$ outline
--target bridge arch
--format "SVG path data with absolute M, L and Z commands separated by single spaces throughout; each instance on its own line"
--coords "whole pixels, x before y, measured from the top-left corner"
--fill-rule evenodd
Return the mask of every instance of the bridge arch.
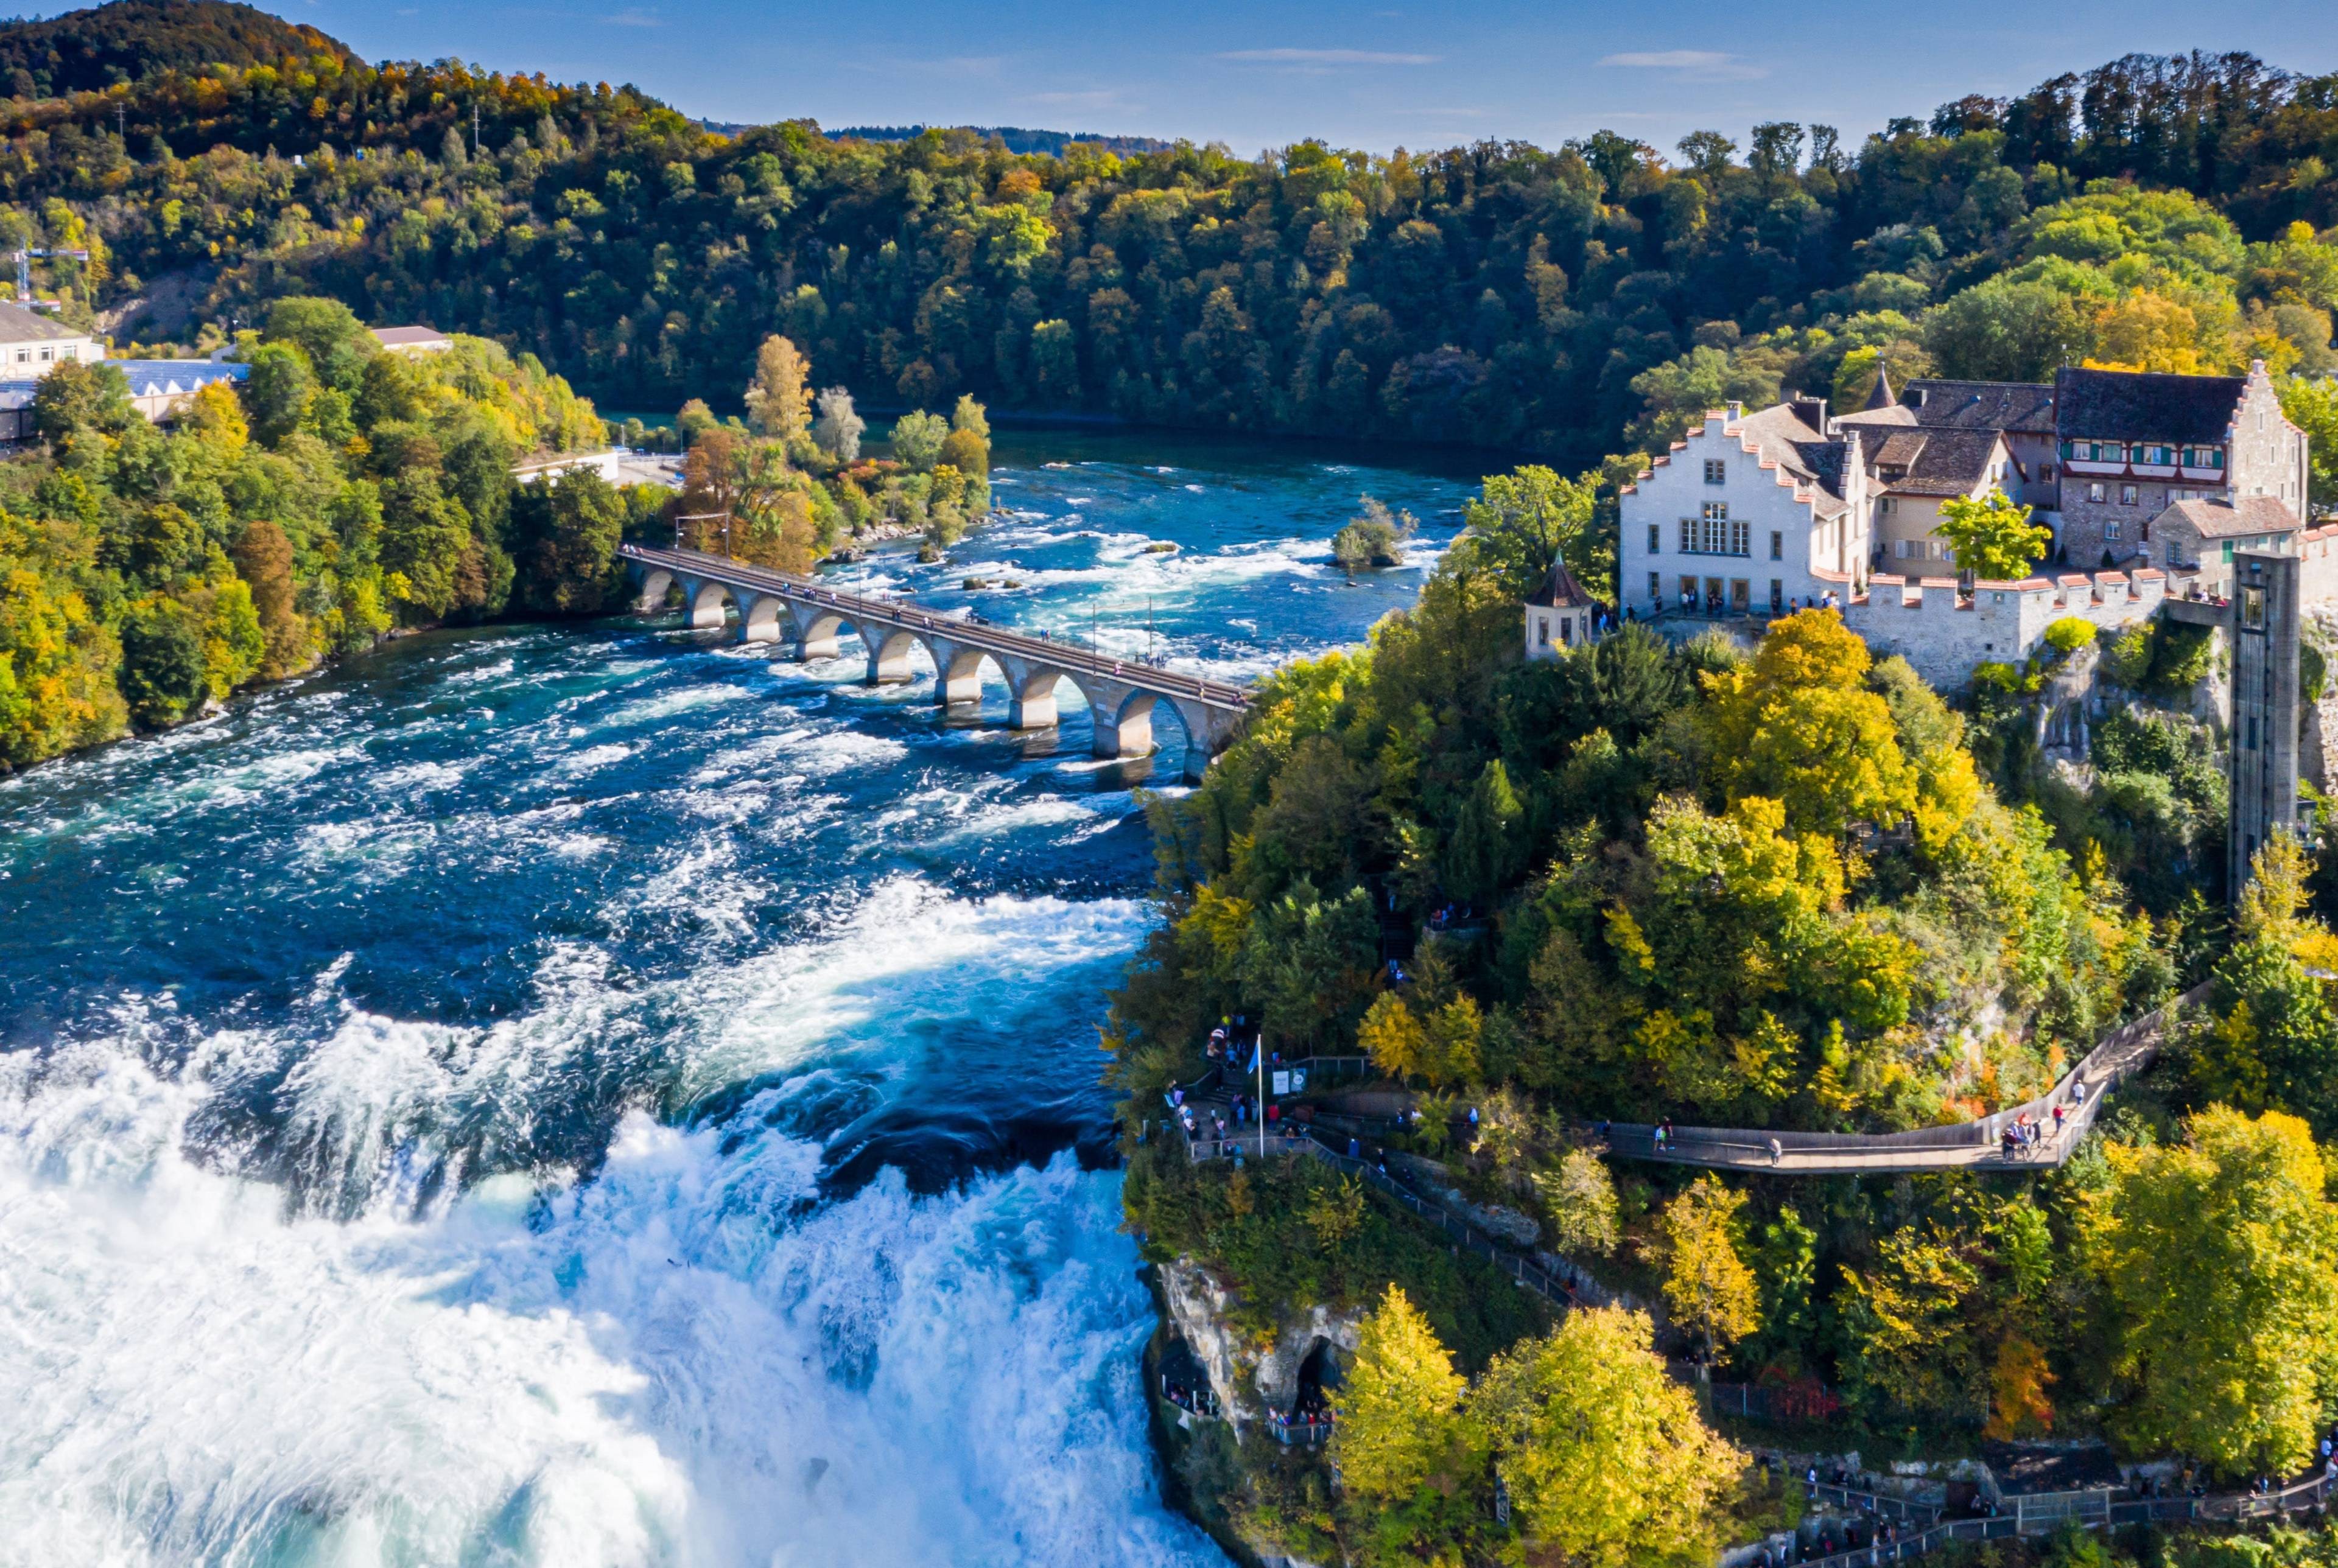
M 832 610 L 796 603 L 790 611 L 796 657 L 801 660 L 831 659 L 839 656 L 838 638 L 844 622 L 843 617 Z
M 752 593 L 744 597 L 741 614 L 740 637 L 741 642 L 765 642 L 781 641 L 787 635 L 786 628 L 791 619 L 790 607 L 783 599 L 769 593 Z
M 687 600 L 685 608 L 689 626 L 693 630 L 722 629 L 727 622 L 729 608 L 741 605 L 738 592 L 716 580 L 707 579 L 696 584 L 693 590 L 690 584 L 684 584 Z
M 634 603 L 635 613 L 653 616 L 665 610 L 668 596 L 677 586 L 675 574 L 661 566 L 644 569 Z
M 970 647 L 930 636 L 921 639 L 934 665 L 937 678 L 937 700 L 946 707 L 979 704 L 984 682 L 983 666 L 987 661 L 1002 684 L 1008 684 L 1005 671 L 996 657 L 979 647 Z
M 869 653 L 869 680 L 873 683 L 906 682 L 915 678 L 911 654 L 925 646 L 924 640 L 909 630 L 878 625 L 861 633 Z

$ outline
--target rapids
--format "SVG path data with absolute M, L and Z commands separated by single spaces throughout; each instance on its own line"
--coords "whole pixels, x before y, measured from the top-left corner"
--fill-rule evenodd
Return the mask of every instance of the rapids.
M 1152 1315 L 1120 1218 L 1096 1035 L 1105 994 L 1147 929 L 1150 851 L 1132 789 L 1174 783 L 1176 767 L 1095 761 L 1071 687 L 1058 735 L 1014 737 L 994 688 L 979 718 L 938 714 L 929 687 L 863 688 L 859 653 L 806 668 L 656 622 L 432 632 L 233 704 L 222 716 L 0 780 L 0 1563 L 325 1564 L 1142 1563 L 1223 1561 L 1159 1500 L 1135 1365 Z M 1235 679 L 1346 641 L 1409 595 L 1458 524 L 1461 475 L 1339 461 L 1339 454 L 1181 437 L 1008 433 L 999 440 L 997 521 L 933 567 L 889 554 L 839 575 Z M 1326 543 L 1365 488 L 1422 518 L 1416 567 L 1349 585 Z M 967 594 L 965 577 L 1018 578 L 1021 589 Z

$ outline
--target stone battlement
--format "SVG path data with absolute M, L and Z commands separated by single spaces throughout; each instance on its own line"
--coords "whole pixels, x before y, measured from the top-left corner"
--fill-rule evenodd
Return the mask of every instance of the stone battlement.
M 1842 611 L 1846 624 L 1862 638 L 1879 658 L 1898 653 L 1936 687 L 1952 690 L 1964 685 L 1975 666 L 1987 661 L 2019 664 L 2036 650 L 2052 622 L 2073 617 L 2089 622 L 2104 633 L 2144 621 L 2156 612 L 2166 596 L 2167 578 L 2157 569 L 2144 568 L 2129 573 L 2113 571 L 2009 582 L 1979 581 L 1970 594 L 1962 593 L 1954 578 L 1876 574 L 1865 595 L 1849 599 Z

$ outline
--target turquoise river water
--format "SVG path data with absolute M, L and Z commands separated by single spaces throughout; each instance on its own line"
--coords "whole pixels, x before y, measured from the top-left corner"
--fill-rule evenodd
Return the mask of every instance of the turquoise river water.
M 1152 1315 L 1120 1218 L 1096 1035 L 1106 991 L 1146 930 L 1150 849 L 1131 795 L 1147 767 L 1095 761 L 1070 687 L 1059 734 L 1015 737 L 995 689 L 979 720 L 938 715 L 927 681 L 873 691 L 856 654 L 808 668 L 667 624 L 620 621 L 428 633 L 235 704 L 223 716 L 0 780 L 0 1564 L 1134 1564 L 1223 1561 L 1159 1499 L 1135 1365 Z M 1019 578 L 1022 589 L 975 596 L 990 617 L 1235 679 L 1363 635 L 1452 536 L 1465 478 L 1317 450 L 1125 434 L 1025 433 L 1001 439 L 996 521 L 933 568 L 887 556 L 841 575 L 955 604 L 965 575 Z M 1365 489 L 1421 517 L 1416 567 L 1348 584 L 1326 543 Z

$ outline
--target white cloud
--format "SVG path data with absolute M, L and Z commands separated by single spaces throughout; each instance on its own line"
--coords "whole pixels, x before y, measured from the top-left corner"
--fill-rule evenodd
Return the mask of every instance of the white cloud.
M 1350 49 L 1272 48 L 1221 52 L 1215 58 L 1231 62 L 1309 65 L 1422 65 L 1435 63 L 1439 56 L 1422 54 L 1363 51 Z
M 655 27 L 663 25 L 663 21 L 653 13 L 635 6 L 601 18 L 606 24 L 634 27 Z
M 1758 79 L 1768 74 L 1767 68 L 1724 52 L 1695 50 L 1644 51 L 1608 54 L 1597 63 L 1604 67 L 1665 70 L 1677 74 L 1684 80 L 1707 82 Z

